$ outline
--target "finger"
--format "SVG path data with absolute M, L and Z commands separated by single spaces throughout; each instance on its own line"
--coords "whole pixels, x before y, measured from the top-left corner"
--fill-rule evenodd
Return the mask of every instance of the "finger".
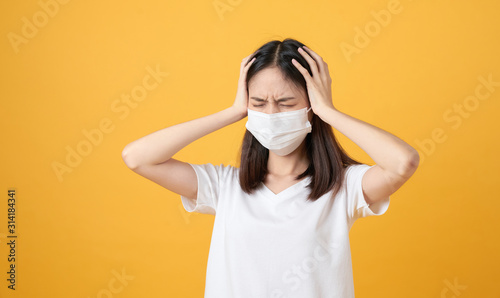
M 251 57 L 255 54 L 253 53 L 243 59 L 242 62 L 243 65 L 246 65 Z
M 243 60 L 240 67 L 240 77 L 245 76 L 247 71 L 253 62 L 254 62 L 256 58 L 251 59 L 253 60 L 247 61 L 247 60 L 251 55 L 247 57 L 243 59 Z
M 327 82 L 331 84 L 332 82 L 331 76 L 329 70 L 327 63 L 324 64 L 325 68 L 325 72 L 327 77 Z
M 246 64 L 248 65 L 243 65 L 241 66 L 239 82 L 241 83 L 239 84 L 245 84 L 247 74 L 248 70 L 251 65 L 256 59 L 255 57 Z
M 242 59 L 242 61 L 245 61 L 249 59 L 254 53 L 251 53 L 251 54 Z
M 245 67 L 246 71 L 256 59 L 255 57 L 253 58 L 251 59 L 253 60 L 248 61 L 248 62 Z
M 292 63 L 299 71 L 303 76 L 306 81 L 307 85 L 310 85 L 312 80 L 312 78 L 309 73 L 297 60 L 293 59 L 292 58 Z
M 320 72 L 321 77 L 324 81 L 328 81 L 329 71 L 328 73 L 327 65 L 322 58 L 322 57 L 306 46 L 303 46 L 303 47 L 307 53 L 313 57 L 317 62 Z
M 245 78 L 246 78 L 248 70 L 252 64 L 255 60 L 257 58 L 254 58 L 248 62 L 247 65 L 244 66 L 242 65 L 240 76 L 240 77 Z
M 299 47 L 298 50 L 299 53 L 305 58 L 308 63 L 310 67 L 314 78 L 320 78 L 320 76 L 318 66 L 315 60 L 301 47 Z

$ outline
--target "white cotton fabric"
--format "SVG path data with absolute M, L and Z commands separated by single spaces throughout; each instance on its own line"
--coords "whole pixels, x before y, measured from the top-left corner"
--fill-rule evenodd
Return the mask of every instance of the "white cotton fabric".
M 196 172 L 198 183 L 197 200 L 181 196 L 182 203 L 186 211 L 215 215 L 206 273 L 205 298 L 354 298 L 354 289 L 349 237 L 349 231 L 356 219 L 385 213 L 390 203 L 390 197 L 369 206 L 363 196 L 361 181 L 364 174 L 371 166 L 364 164 L 352 165 L 347 168 L 345 181 L 343 187 L 336 197 L 332 198 L 332 190 L 314 202 L 305 201 L 310 191 L 307 187 L 312 177 L 307 177 L 276 195 L 262 183 L 253 195 L 249 195 L 243 192 L 239 184 L 239 168 L 228 165 L 198 164 L 190 164 Z

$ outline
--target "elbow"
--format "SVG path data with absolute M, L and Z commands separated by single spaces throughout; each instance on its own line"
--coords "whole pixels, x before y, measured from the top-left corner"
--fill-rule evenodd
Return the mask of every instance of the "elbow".
M 130 144 L 127 144 L 122 151 L 121 155 L 124 162 L 129 169 L 134 170 L 138 168 L 138 164 L 136 160 L 133 156 L 130 151 Z
M 420 162 L 420 157 L 417 151 L 418 150 L 413 149 L 411 153 L 407 155 L 404 161 L 402 162 L 399 174 L 402 178 L 408 179 L 412 176 L 418 167 Z

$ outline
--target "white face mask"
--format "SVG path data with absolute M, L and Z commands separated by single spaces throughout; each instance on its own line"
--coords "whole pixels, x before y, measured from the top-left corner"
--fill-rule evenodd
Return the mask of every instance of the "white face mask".
M 278 155 L 283 156 L 287 155 L 295 150 L 312 130 L 311 124 L 308 120 L 308 113 L 312 108 L 304 108 L 299 110 L 268 114 L 248 109 L 248 119 L 245 126 L 260 143 L 265 147 Z

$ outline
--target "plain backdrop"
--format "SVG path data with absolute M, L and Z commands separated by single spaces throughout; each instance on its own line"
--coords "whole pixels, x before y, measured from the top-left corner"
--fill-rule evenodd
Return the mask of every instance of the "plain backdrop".
M 395 134 L 419 151 L 422 162 L 413 177 L 393 195 L 386 215 L 357 220 L 350 232 L 356 298 L 500 297 L 497 281 L 500 274 L 498 196 L 500 83 L 499 1 L 413 1 L 409 0 L 315 1 L 256 0 L 184 1 L 74 1 L 36 0 L 15 2 L 3 1 L 0 5 L 1 40 L 0 137 L 0 297 L 203 297 L 206 268 L 214 216 L 186 213 L 179 196 L 128 170 L 120 155 L 125 145 L 156 130 L 214 113 L 233 105 L 241 60 L 268 41 L 290 37 L 299 40 L 321 55 L 330 67 L 334 105 L 343 112 Z M 209 163 L 239 166 L 238 154 L 245 128 L 246 118 L 193 142 L 173 157 L 191 163 Z M 9 254 L 7 190 L 16 189 L 16 291 L 8 289 Z M 354 143 L 334 129 L 341 144 L 354 157 L 371 166 L 374 161 Z

